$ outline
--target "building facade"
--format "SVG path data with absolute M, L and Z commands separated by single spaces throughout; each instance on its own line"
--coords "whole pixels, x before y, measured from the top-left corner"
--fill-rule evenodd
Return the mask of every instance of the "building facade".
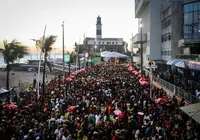
M 102 35 L 102 24 L 101 17 L 99 16 L 97 17 L 96 28 L 96 37 L 86 37 L 83 42 L 83 44 L 80 44 L 80 52 L 78 53 L 83 53 L 84 51 L 93 52 L 110 51 L 114 51 L 122 53 L 124 53 L 128 51 L 127 47 L 128 47 L 127 43 L 123 41 L 123 38 L 103 38 Z
M 134 43 L 139 45 L 139 49 L 141 44 L 143 45 L 143 56 L 144 66 L 148 65 L 148 61 L 151 60 L 159 60 L 168 61 L 176 56 L 176 54 L 180 54 L 182 50 L 178 47 L 179 41 L 182 37 L 182 28 L 183 20 L 182 8 L 183 0 L 135 0 L 135 18 L 142 19 L 137 21 L 140 23 L 138 25 L 142 24 L 142 27 L 138 26 L 138 32 L 139 33 L 134 36 Z
M 140 49 L 141 49 L 141 44 L 143 47 L 143 65 L 146 66 L 148 65 L 148 61 L 151 60 L 160 60 L 161 58 L 161 33 L 161 10 L 160 12 L 161 7 L 164 2 L 164 0 L 135 0 L 135 18 L 142 19 L 140 20 L 142 21 L 138 20 L 139 24 L 138 29 L 138 34 L 136 34 L 133 38 L 133 42 L 134 44 L 138 44 Z
M 183 37 L 180 41 L 179 39 L 179 48 L 180 46 L 183 51 L 183 54 L 188 55 L 188 56 L 193 54 L 197 56 L 200 54 L 200 1 L 198 0 L 184 0 L 183 9 L 183 17 L 184 15 L 182 28 L 183 30 Z M 200 58 L 197 57 L 198 60 L 200 60 Z
M 182 9 L 183 0 L 166 0 L 162 5 L 161 10 L 162 8 L 161 19 L 161 40 L 162 44 L 161 49 L 161 59 L 167 61 L 171 60 L 171 59 L 175 58 L 176 54 L 180 54 L 181 53 L 181 49 L 178 46 L 178 42 L 182 37 L 182 26 L 179 26 L 183 24 L 183 13 L 182 15 L 183 7 Z

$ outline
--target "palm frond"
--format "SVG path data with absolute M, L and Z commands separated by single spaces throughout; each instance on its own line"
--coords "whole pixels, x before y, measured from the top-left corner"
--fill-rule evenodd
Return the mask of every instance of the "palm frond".
M 44 43 L 43 52 L 49 53 L 52 49 L 53 44 L 56 42 L 57 36 L 54 36 L 52 35 L 46 38 L 45 39 Z

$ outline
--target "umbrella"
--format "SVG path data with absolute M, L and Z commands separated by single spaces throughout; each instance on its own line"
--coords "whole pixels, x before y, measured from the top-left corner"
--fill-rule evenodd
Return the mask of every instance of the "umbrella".
M 136 71 L 134 74 L 136 76 L 140 74 L 140 73 Z
M 73 80 L 69 77 L 65 79 L 68 81 L 70 81 Z
M 149 82 L 145 81 L 139 81 L 141 86 L 149 85 Z
M 158 104 L 164 104 L 168 102 L 166 99 L 162 98 L 159 98 L 155 100 L 155 103 Z
M 75 76 L 71 75 L 70 78 L 75 78 Z
M 130 67 L 129 65 L 128 70 L 131 71 L 135 70 L 136 69 L 131 66 Z
M 76 106 L 70 106 L 68 109 L 70 113 L 70 114 L 74 114 L 74 112 L 76 108 Z
M 139 116 L 143 116 L 145 114 L 142 112 L 138 112 L 137 115 Z
M 18 106 L 13 103 L 9 103 L 11 104 L 5 104 L 4 107 L 5 108 L 9 110 L 17 110 L 18 108 Z
M 118 116 L 119 115 L 122 113 L 120 110 L 116 110 L 115 109 L 114 114 Z

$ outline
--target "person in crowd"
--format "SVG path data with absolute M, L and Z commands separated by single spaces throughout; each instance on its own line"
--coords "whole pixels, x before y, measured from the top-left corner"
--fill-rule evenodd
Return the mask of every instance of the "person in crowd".
M 168 99 L 164 90 L 162 89 L 153 88 L 153 100 L 149 96 L 149 84 L 141 85 L 137 76 L 127 69 L 128 64 L 115 64 L 102 63 L 71 73 L 71 76 L 64 79 L 60 77 L 56 77 L 51 81 L 45 85 L 45 93 L 40 92 L 40 97 L 38 98 L 35 90 L 34 89 L 26 91 L 20 93 L 16 103 L 10 102 L 9 99 L 5 102 L 0 102 L 0 140 L 70 140 L 143 140 L 147 139 L 154 140 L 192 139 L 196 139 L 200 138 L 199 132 L 199 124 L 181 112 L 178 108 L 178 102 L 175 96 L 171 99 Z M 168 102 L 164 103 L 157 103 L 153 101 L 162 97 Z M 185 106 L 182 100 L 181 106 Z M 149 80 L 146 76 L 144 79 Z M 13 106 L 9 108 L 5 106 Z

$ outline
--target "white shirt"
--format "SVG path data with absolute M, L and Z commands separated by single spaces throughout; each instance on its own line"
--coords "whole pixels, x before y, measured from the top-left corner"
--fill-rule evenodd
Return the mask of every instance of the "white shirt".
M 95 123 L 99 123 L 100 121 L 100 119 L 101 115 L 99 114 L 100 115 L 95 115 Z

